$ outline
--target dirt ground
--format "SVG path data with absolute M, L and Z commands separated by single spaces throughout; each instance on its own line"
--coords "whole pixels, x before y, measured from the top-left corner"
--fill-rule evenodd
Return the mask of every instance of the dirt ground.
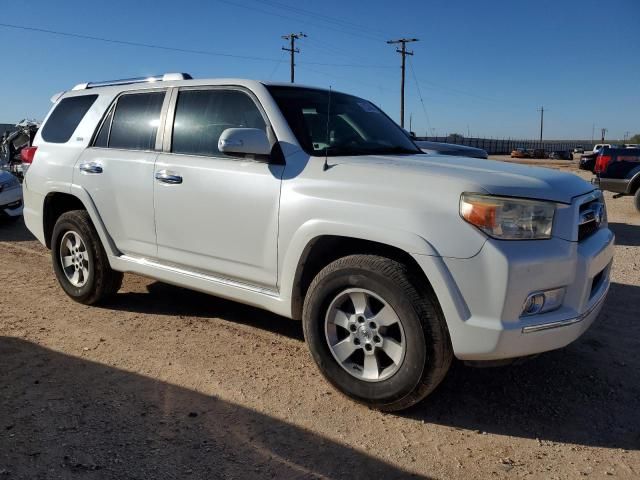
M 107 305 L 90 308 L 71 302 L 58 286 L 52 272 L 48 251 L 37 243 L 21 223 L 0 225 L 0 479 L 294 478 L 541 478 L 640 478 L 640 217 L 628 198 L 614 200 L 607 194 L 610 224 L 617 236 L 616 256 L 610 293 L 602 314 L 592 328 L 574 344 L 516 366 L 478 369 L 455 364 L 443 384 L 424 403 L 400 414 L 383 414 L 355 404 L 335 391 L 319 375 L 305 347 L 299 323 L 241 305 L 127 274 L 120 293 Z

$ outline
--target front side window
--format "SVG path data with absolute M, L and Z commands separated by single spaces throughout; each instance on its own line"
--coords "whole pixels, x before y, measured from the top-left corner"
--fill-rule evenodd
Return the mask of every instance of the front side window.
M 42 130 L 42 137 L 46 142 L 55 143 L 65 143 L 69 140 L 89 109 L 97 99 L 98 95 L 84 95 L 65 98 L 60 101 L 53 112 L 52 112 Z
M 306 88 L 271 86 L 268 88 L 282 112 L 303 149 L 309 154 L 315 156 L 367 155 L 378 154 L 415 154 L 422 153 L 408 137 L 406 133 L 379 109 L 368 101 L 346 94 Z
M 179 92 L 177 103 L 173 128 L 172 149 L 173 153 L 207 156 L 223 156 L 218 149 L 218 140 L 223 131 L 229 128 L 256 128 L 265 130 L 266 124 L 257 106 L 248 95 L 238 90 L 209 89 L 207 90 L 184 90 Z
M 110 115 L 105 121 L 96 139 L 96 146 L 105 146 L 106 141 L 109 148 L 136 150 L 155 150 L 156 136 L 160 121 L 160 116 L 165 92 L 150 92 L 146 93 L 125 94 L 119 97 L 111 121 L 110 133 L 108 122 Z

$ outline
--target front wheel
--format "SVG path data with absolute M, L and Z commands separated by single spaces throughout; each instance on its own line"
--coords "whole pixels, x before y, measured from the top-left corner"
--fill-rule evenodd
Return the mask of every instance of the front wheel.
M 89 305 L 97 303 L 118 291 L 124 275 L 111 269 L 104 248 L 87 212 L 83 210 L 77 210 L 64 213 L 59 218 L 54 226 L 51 245 L 52 260 L 55 273 L 62 288 L 72 299 L 80 303 Z
M 634 205 L 637 211 L 640 212 L 640 186 L 636 191 L 634 197 Z
M 305 336 L 313 357 L 323 375 L 337 388 L 350 397 L 375 408 L 388 411 L 397 411 L 415 404 L 434 390 L 444 377 L 452 361 L 452 351 L 447 329 L 435 297 L 430 290 L 401 263 L 376 255 L 352 255 L 337 260 L 327 266 L 316 276 L 309 288 L 303 310 L 303 325 Z

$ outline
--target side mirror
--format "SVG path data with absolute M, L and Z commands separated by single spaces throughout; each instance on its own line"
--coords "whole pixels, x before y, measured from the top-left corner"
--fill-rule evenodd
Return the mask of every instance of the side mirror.
M 271 155 L 271 146 L 267 136 L 264 130 L 252 128 L 228 128 L 221 133 L 218 143 L 218 148 L 221 153 L 233 154 Z

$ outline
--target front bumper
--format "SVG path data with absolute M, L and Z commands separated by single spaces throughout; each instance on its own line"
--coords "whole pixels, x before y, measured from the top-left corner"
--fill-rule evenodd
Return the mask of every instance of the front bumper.
M 531 355 L 564 347 L 582 335 L 594 321 L 603 305 L 609 286 L 609 276 L 613 257 L 614 235 L 608 228 L 602 228 L 579 243 L 556 238 L 550 240 L 511 242 L 488 239 L 480 252 L 474 257 L 467 259 L 442 258 L 440 268 L 433 268 L 434 258 L 416 256 L 416 259 L 432 282 L 447 322 L 455 355 L 462 360 L 496 360 Z M 531 292 L 560 287 L 567 288 L 561 308 L 551 312 L 529 316 L 521 316 L 524 301 Z
M 597 176 L 592 179 L 592 183 L 600 189 L 604 191 L 609 191 L 615 193 L 626 194 L 630 194 L 629 190 L 630 184 L 630 179 L 620 179 L 602 178 Z
M 1 191 L 0 194 L 0 217 L 17 217 L 23 214 L 23 202 L 22 187 L 15 187 L 10 189 Z

